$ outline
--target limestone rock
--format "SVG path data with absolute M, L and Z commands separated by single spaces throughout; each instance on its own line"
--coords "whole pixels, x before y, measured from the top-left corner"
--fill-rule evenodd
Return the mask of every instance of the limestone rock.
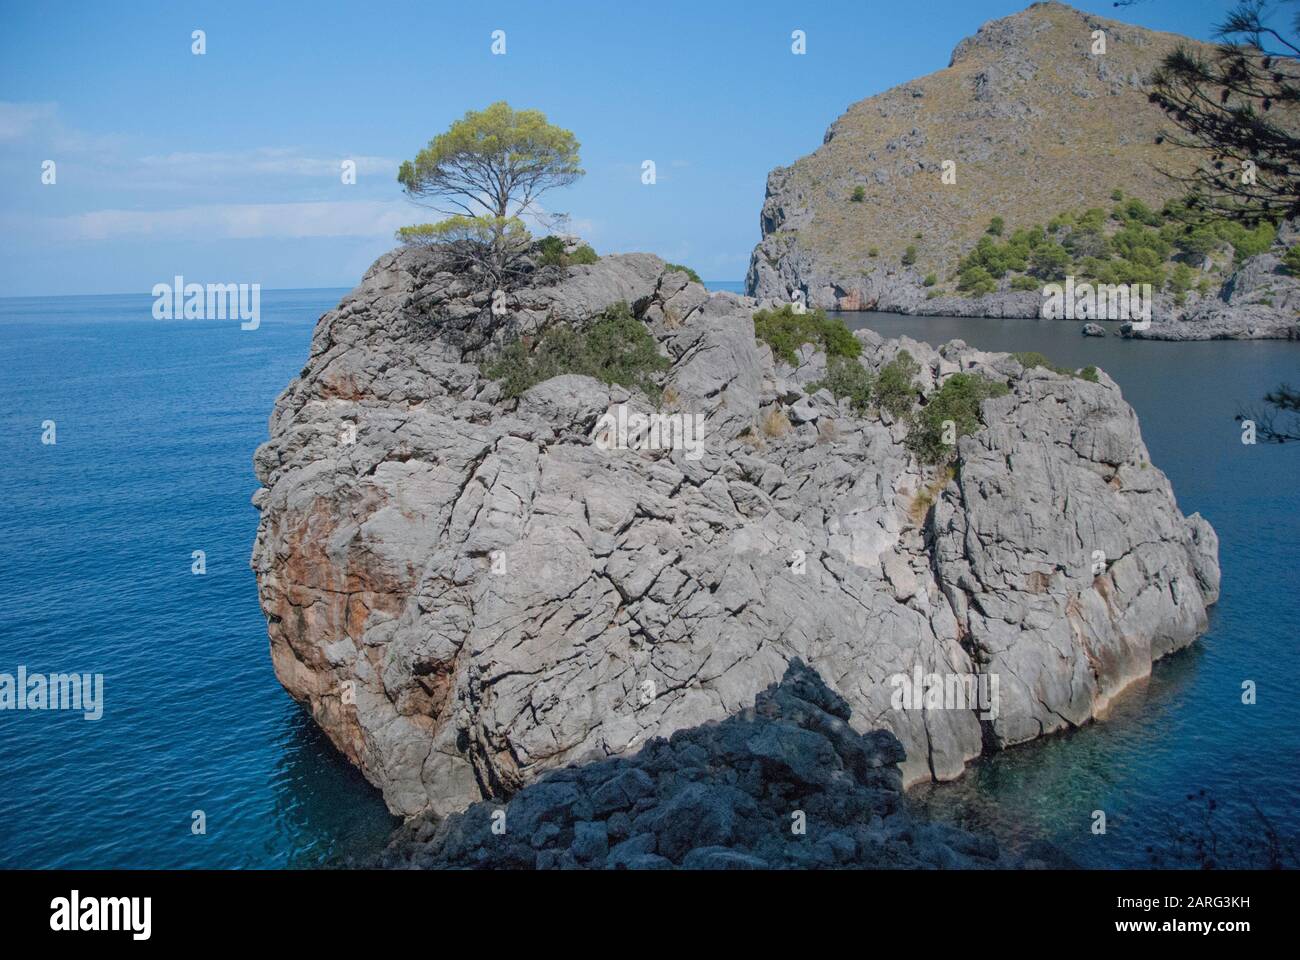
M 638 753 L 649 741 L 736 715 L 801 659 L 827 686 L 799 697 L 819 707 L 796 724 L 830 741 L 836 758 L 795 730 L 777 728 L 739 746 L 764 774 L 807 790 L 830 790 L 877 767 L 898 764 L 904 783 L 956 777 L 983 750 L 1085 722 L 1158 657 L 1194 639 L 1218 590 L 1217 542 L 1207 522 L 1180 514 L 1166 478 L 1150 462 L 1134 415 L 1108 376 L 1093 384 L 951 342 L 940 349 L 861 331 L 862 362 L 875 371 L 905 347 L 919 362 L 918 386 L 928 391 L 961 370 L 1005 380 L 1011 392 L 984 405 L 985 429 L 960 441 L 951 478 L 917 463 L 902 444 L 907 425 L 872 414 L 859 417 L 810 384 L 825 374 L 825 357 L 806 348 L 790 369 L 753 340 L 754 299 L 708 293 L 650 255 L 611 256 L 510 294 L 504 315 L 475 307 L 469 286 L 415 250 L 384 255 L 356 288 L 318 322 L 307 364 L 276 401 L 268 440 L 254 455 L 261 517 L 252 557 L 277 677 L 399 815 L 444 815 L 513 794 L 521 864 L 538 865 L 534 838 L 555 866 L 597 862 L 640 834 L 665 835 L 646 815 L 658 774 L 647 765 L 589 791 L 544 775 Z M 620 405 L 650 413 L 647 398 L 579 376 L 558 376 L 507 402 L 478 365 L 507 336 L 534 334 L 550 322 L 583 323 L 620 299 L 630 304 L 673 363 L 664 376 L 664 412 L 704 418 L 702 450 L 605 449 L 592 439 L 595 420 Z M 722 843 L 751 815 L 742 783 L 717 782 L 705 799 L 674 790 L 674 803 L 731 804 L 738 820 L 719 819 L 711 836 L 667 837 L 668 848 L 619 853 L 646 869 Z M 903 697 L 912 677 L 945 679 L 950 692 L 998 677 L 998 702 Z M 607 855 L 591 827 L 560 845 L 549 824 L 606 823 Z M 676 761 L 700 771 L 705 758 L 687 745 Z M 880 734 L 897 748 L 867 748 L 856 737 Z

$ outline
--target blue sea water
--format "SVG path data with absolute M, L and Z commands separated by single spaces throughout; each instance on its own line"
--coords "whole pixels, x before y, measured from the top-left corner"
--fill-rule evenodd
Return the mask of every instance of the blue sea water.
M 315 321 L 344 291 L 265 291 L 260 329 L 243 331 L 237 321 L 154 321 L 149 296 L 0 299 L 0 484 L 6 509 L 0 514 L 0 671 L 103 673 L 105 713 L 97 722 L 64 712 L 0 712 L 0 867 L 265 867 L 335 863 L 379 849 L 394 825 L 378 795 L 329 744 L 275 681 L 249 557 L 258 514 L 248 501 L 256 486 L 250 454 L 265 437 L 274 396 L 302 369 Z M 206 575 L 190 573 L 194 550 L 206 552 Z M 56 421 L 56 445 L 40 443 L 45 420 Z M 191 832 L 196 809 L 206 814 L 206 835 Z
M 235 321 L 154 321 L 149 296 L 0 299 L 0 591 L 0 671 L 103 673 L 104 718 L 48 711 L 0 712 L 0 867 L 268 867 L 342 864 L 377 852 L 395 824 L 374 790 L 340 757 L 275 681 L 248 557 L 256 525 L 251 454 L 263 439 L 274 398 L 305 362 L 313 323 L 344 291 L 264 291 L 261 328 L 244 332 Z M 1062 364 L 1097 363 L 1118 380 L 1139 413 L 1154 462 L 1171 476 L 1183 510 L 1206 514 L 1222 536 L 1223 596 L 1204 640 L 1159 665 L 1154 677 L 1125 698 L 1106 722 L 982 761 L 964 780 L 917 794 L 936 814 L 990 828 L 1012 842 L 1044 835 L 1090 866 L 1143 866 L 1169 820 L 1187 809 L 1187 792 L 1212 791 L 1224 830 L 1252 830 L 1255 803 L 1281 828 L 1295 832 L 1300 821 L 1300 708 L 1293 693 L 1300 681 L 1294 573 L 1300 566 L 1300 448 L 1243 447 L 1232 414 L 1281 380 L 1300 383 L 1300 343 L 1157 344 L 1082 339 L 1075 323 L 902 318 L 872 314 L 851 321 L 936 342 L 957 336 L 986 348 L 1040 350 Z M 1239 687 L 1246 678 L 1258 683 L 1259 703 L 1242 706 Z M 1097 808 L 1109 814 L 1104 837 L 1088 830 Z M 206 575 L 190 573 L 194 550 L 206 551 Z M 57 444 L 40 443 L 46 420 L 56 423 Z M 208 832 L 192 833 L 193 814 L 202 810 Z

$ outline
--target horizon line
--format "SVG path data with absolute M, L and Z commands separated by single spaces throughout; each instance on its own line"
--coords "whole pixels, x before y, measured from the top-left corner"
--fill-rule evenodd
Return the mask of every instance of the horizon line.
M 51 294 L 20 294 L 0 295 L 0 300 L 72 298 L 131 296 L 153 297 L 153 293 L 136 291 L 109 292 L 70 294 L 65 293 Z M 355 289 L 356 285 L 343 285 L 339 286 L 285 287 L 263 288 L 266 293 L 288 292 L 350 290 Z M 734 280 L 724 279 L 701 280 L 702 285 L 707 287 L 712 283 L 744 283 L 744 278 Z

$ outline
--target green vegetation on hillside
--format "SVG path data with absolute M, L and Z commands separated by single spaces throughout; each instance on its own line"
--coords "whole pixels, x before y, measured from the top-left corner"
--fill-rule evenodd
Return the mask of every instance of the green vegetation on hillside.
M 902 350 L 874 376 L 854 357 L 828 357 L 827 377 L 808 385 L 811 393 L 826 388 L 838 399 L 848 398 L 853 412 L 860 416 L 872 409 L 886 410 L 896 419 L 906 416 L 920 395 L 913 381 L 920 367 L 906 350 Z
M 862 346 L 840 319 L 828 317 L 822 309 L 797 312 L 792 304 L 785 304 L 781 308 L 760 310 L 753 315 L 756 339 L 768 345 L 777 359 L 794 367 L 798 360 L 796 351 L 805 344 L 813 344 L 816 349 L 824 351 L 829 359 L 835 357 L 858 357 Z
M 1005 383 L 972 373 L 958 373 L 949 377 L 939 389 L 924 398 L 915 381 L 921 367 L 908 351 L 901 350 L 873 376 L 855 359 L 833 359 L 828 362 L 828 377 L 810 385 L 811 391 L 827 387 L 836 398 L 848 397 L 853 413 L 861 415 L 871 409 L 888 412 L 892 418 L 909 423 L 905 444 L 924 464 L 942 464 L 952 459 L 957 438 L 977 431 L 984 424 L 979 416 L 980 402 L 985 399 L 1004 395 L 1010 391 Z
M 1005 229 L 1001 218 L 995 216 L 972 250 L 958 262 L 953 273 L 957 290 L 972 297 L 993 292 L 1006 277 L 1012 290 L 1029 290 L 1070 275 L 1106 284 L 1150 283 L 1155 290 L 1168 290 L 1180 304 L 1192 288 L 1206 293 L 1213 281 L 1200 268 L 1208 262 L 1211 271 L 1221 273 L 1226 266 L 1269 250 L 1277 234 L 1273 224 L 1265 220 L 1250 228 L 1221 217 L 1195 213 L 1186 201 L 1170 201 L 1157 213 L 1138 198 L 1123 199 L 1121 191 L 1115 191 L 1116 205 L 1108 212 L 1099 207 L 1060 213 L 1046 224 L 1021 228 L 999 241 Z
M 983 400 L 1006 395 L 1009 391 L 1008 383 L 979 374 L 964 372 L 950 375 L 938 389 L 925 396 L 915 381 L 921 367 L 908 351 L 902 349 L 874 375 L 855 357 L 828 356 L 827 376 L 808 385 L 810 393 L 825 388 L 837 399 L 847 398 L 853 414 L 861 417 L 871 411 L 888 412 L 893 419 L 907 423 L 906 447 L 924 464 L 945 465 L 953 459 L 957 440 L 979 430 L 984 424 L 980 416 L 980 405 Z M 1012 354 L 1025 368 L 1042 367 L 1061 375 L 1074 377 L 1095 383 L 1099 380 L 1096 368 L 1091 366 L 1075 371 L 1057 366 L 1040 352 L 1023 352 Z
M 985 399 L 1006 395 L 1010 390 L 1005 383 L 972 373 L 956 373 L 949 377 L 939 389 L 930 394 L 925 405 L 916 412 L 904 443 L 923 463 L 936 464 L 947 462 L 954 455 L 956 439 L 977 432 L 984 425 L 980 415 L 980 403 Z
M 876 405 L 896 418 L 900 418 L 908 414 L 921 393 L 913 381 L 920 370 L 919 365 L 907 350 L 900 350 L 895 358 L 881 368 L 873 393 Z
M 869 371 L 855 358 L 833 357 L 828 359 L 827 376 L 821 380 L 809 384 L 808 390 L 813 393 L 824 388 L 829 390 L 836 399 L 845 398 L 849 400 L 851 409 L 855 415 L 862 416 L 870 409 L 873 403 L 873 390 L 876 382 Z
M 581 329 L 565 324 L 555 324 L 544 331 L 535 345 L 522 338 L 507 343 L 499 356 L 484 367 L 485 376 L 502 382 L 502 396 L 516 398 L 536 384 L 563 374 L 584 374 L 607 384 L 617 384 L 640 391 L 656 402 L 661 394 L 658 378 L 672 363 L 658 352 L 656 343 L 643 322 L 636 318 L 624 301 L 609 308 L 603 315 Z

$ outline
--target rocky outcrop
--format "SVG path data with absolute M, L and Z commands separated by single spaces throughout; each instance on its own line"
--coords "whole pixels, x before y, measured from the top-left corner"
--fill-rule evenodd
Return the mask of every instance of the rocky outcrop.
M 805 665 L 795 659 L 780 682 L 759 693 L 754 704 L 721 721 L 654 738 L 631 757 L 615 757 L 549 772 L 505 802 L 484 801 L 444 819 L 426 813 L 405 823 L 379 862 L 386 867 L 658 870 L 675 869 L 746 870 L 780 868 L 963 869 L 1065 866 L 1061 856 L 1039 845 L 1029 856 L 1010 858 L 1000 853 L 995 840 L 941 824 L 918 822 L 903 796 L 898 763 L 905 756 L 900 742 L 883 729 L 860 735 L 850 724 L 852 708 Z
M 613 256 L 569 270 L 562 281 L 512 292 L 499 310 L 422 251 L 383 256 L 353 292 L 319 321 L 305 368 L 276 401 L 268 441 L 255 454 L 261 520 L 252 557 L 278 679 L 401 815 L 453 813 L 485 798 L 509 797 L 553 769 L 634 754 L 652 740 L 736 715 L 801 659 L 843 700 L 854 732 L 888 731 L 901 742 L 903 782 L 955 777 L 979 753 L 1086 723 L 1158 657 L 1195 639 L 1218 592 L 1217 541 L 1206 521 L 1180 514 L 1166 477 L 1150 462 L 1133 412 L 1103 372 L 1094 384 L 952 342 L 940 349 L 859 332 L 863 364 L 875 371 L 906 348 L 921 365 L 917 384 L 928 392 L 959 371 L 1006 381 L 1009 393 L 984 402 L 986 429 L 960 439 L 951 473 L 921 467 L 902 445 L 907 425 L 880 414 L 857 415 L 815 383 L 826 373 L 826 357 L 804 346 L 795 368 L 776 363 L 754 337 L 752 300 L 707 291 L 650 255 Z M 668 357 L 662 411 L 703 417 L 703 450 L 626 450 L 595 442 L 601 416 L 619 406 L 650 412 L 646 399 L 582 376 L 558 376 L 507 402 L 477 364 L 506 338 L 561 321 L 580 324 L 619 300 L 629 303 Z
M 922 279 L 932 272 L 945 279 L 997 215 L 1012 229 L 1040 224 L 1062 210 L 1111 207 L 1116 188 L 1157 208 L 1183 191 L 1175 180 L 1151 174 L 1155 168 L 1183 174 L 1195 167 L 1195 156 L 1155 140 L 1167 124 L 1160 108 L 1148 102 L 1146 80 L 1162 56 L 1181 44 L 1209 51 L 1208 45 L 1098 17 L 1055 3 L 1036 3 L 1021 13 L 987 23 L 955 48 L 949 67 L 855 103 L 834 123 L 815 152 L 770 173 L 760 220 L 761 238 L 752 255 L 746 281 L 749 294 L 788 302 L 799 291 L 810 306 L 982 316 L 1037 316 L 1042 298 L 1011 293 L 980 303 L 943 305 L 927 299 Z M 952 182 L 943 182 L 944 163 L 951 163 Z M 915 248 L 914 263 L 905 263 L 907 247 Z M 1104 34 L 1104 52 L 1099 52 L 1097 32 Z

